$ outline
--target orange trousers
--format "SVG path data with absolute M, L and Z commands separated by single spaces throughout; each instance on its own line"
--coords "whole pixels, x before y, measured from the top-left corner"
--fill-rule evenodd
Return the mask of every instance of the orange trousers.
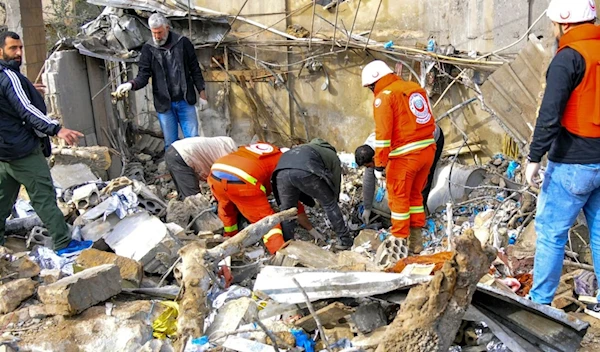
M 256 186 L 247 183 L 241 184 L 228 182 L 227 180 L 216 180 L 210 175 L 207 180 L 213 195 L 218 200 L 218 216 L 224 224 L 224 228 L 225 236 L 231 237 L 238 233 L 237 217 L 239 212 L 250 222 L 254 223 L 274 213 L 268 201 L 266 194 Z M 272 255 L 283 246 L 284 242 L 281 226 L 279 224 L 262 237 L 265 245 Z
M 388 201 L 391 212 L 392 227 L 391 232 L 395 237 L 404 238 L 408 238 L 411 227 L 421 228 L 425 226 L 425 215 L 423 203 L 422 192 L 427 182 L 430 169 L 433 163 L 437 145 L 433 144 L 421 150 L 389 160 L 386 170 L 386 175 L 388 195 Z

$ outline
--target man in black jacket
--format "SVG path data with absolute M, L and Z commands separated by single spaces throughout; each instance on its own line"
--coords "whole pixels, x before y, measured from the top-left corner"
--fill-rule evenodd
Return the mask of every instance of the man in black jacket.
M 152 77 L 152 87 L 154 99 L 154 104 L 164 136 L 165 150 L 178 138 L 178 129 L 180 125 L 185 138 L 198 136 L 198 122 L 195 107 L 197 100 L 196 89 L 199 93 L 201 110 L 207 105 L 205 85 L 193 44 L 190 40 L 171 31 L 166 18 L 159 14 L 153 14 L 148 21 L 153 38 L 142 46 L 139 64 L 139 71 L 136 78 L 119 86 L 116 92 L 118 96 L 122 96 L 129 90 L 138 90 L 144 88 Z
M 53 238 L 54 247 L 59 253 L 82 245 L 77 241 L 71 241 L 68 228 L 63 216 L 56 203 L 56 196 L 48 165 L 44 156 L 50 156 L 50 144 L 47 136 L 57 136 L 73 146 L 83 134 L 60 126 L 57 121 L 51 120 L 46 114 L 46 108 L 43 98 L 32 83 L 18 71 L 22 60 L 23 43 L 15 32 L 7 32 L 0 33 L 0 207 L 0 245 L 4 243 L 5 221 L 11 213 L 12 206 L 17 198 L 21 184 L 25 186 L 33 207 Z
M 341 186 L 341 177 L 342 171 L 341 162 L 337 155 L 336 149 L 327 142 L 321 139 L 314 139 L 308 144 L 302 145 L 285 152 L 281 157 L 271 178 L 275 199 L 280 206 L 280 210 L 286 210 L 297 206 L 299 200 L 307 206 L 313 206 L 316 198 L 325 211 L 333 229 L 336 233 L 338 238 L 335 247 L 342 250 L 350 248 L 354 243 L 339 206 L 338 202 Z M 296 224 L 296 220 L 283 222 L 282 226 L 285 241 L 293 239 L 293 235 Z

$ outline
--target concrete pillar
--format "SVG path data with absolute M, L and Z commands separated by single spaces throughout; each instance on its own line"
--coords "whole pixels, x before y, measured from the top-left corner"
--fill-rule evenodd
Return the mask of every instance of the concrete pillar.
M 46 57 L 46 38 L 45 27 L 43 19 L 43 9 L 41 0 L 6 0 L 6 13 L 11 15 L 7 16 L 6 23 L 8 30 L 18 33 L 22 38 L 24 45 L 24 51 L 23 64 L 21 68 L 22 73 L 28 77 L 33 82 L 42 68 Z

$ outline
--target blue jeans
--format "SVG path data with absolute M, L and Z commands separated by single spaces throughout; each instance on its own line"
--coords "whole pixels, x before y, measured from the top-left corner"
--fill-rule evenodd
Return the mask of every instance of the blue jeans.
M 582 208 L 584 212 L 590 232 L 590 239 L 596 278 L 600 281 L 600 164 L 566 164 L 549 162 L 542 188 L 538 201 L 535 226 L 537 238 L 533 275 L 534 283 L 529 297 L 535 302 L 542 304 L 550 304 L 553 299 L 561 277 L 566 244 L 568 240 L 568 233 Z
M 195 106 L 189 104 L 184 100 L 171 103 L 171 109 L 163 113 L 158 113 L 158 117 L 164 137 L 165 146 L 165 150 L 174 142 L 178 139 L 178 127 L 181 126 L 181 129 L 185 138 L 198 136 L 198 121 Z

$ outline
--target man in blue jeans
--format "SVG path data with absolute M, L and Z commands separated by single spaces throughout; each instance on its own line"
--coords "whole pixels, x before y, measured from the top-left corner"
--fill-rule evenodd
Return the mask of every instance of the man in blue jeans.
M 198 122 L 195 107 L 198 91 L 201 110 L 207 105 L 205 84 L 193 45 L 190 40 L 171 31 L 167 19 L 159 14 L 154 14 L 147 20 L 152 33 L 152 39 L 142 46 L 139 64 L 139 71 L 136 78 L 119 86 L 116 91 L 117 96 L 122 96 L 129 90 L 138 90 L 144 88 L 152 77 L 152 87 L 154 99 L 154 104 L 164 136 L 165 150 L 178 138 L 178 129 L 180 125 L 185 138 L 198 136 Z
M 533 187 L 538 187 L 541 179 L 538 175 L 542 157 L 547 153 L 549 161 L 541 186 L 535 224 L 537 239 L 532 288 L 530 298 L 536 303 L 548 305 L 552 303 L 561 276 L 566 245 L 569 231 L 579 213 L 583 209 L 589 228 L 596 277 L 600 280 L 600 104 L 599 97 L 600 27 L 595 26 L 596 10 L 594 0 L 552 0 L 546 13 L 553 23 L 554 33 L 558 42 L 558 50 L 547 71 L 547 85 L 534 132 L 526 170 L 526 181 Z M 596 304 L 588 307 L 596 312 L 600 311 L 600 305 Z

